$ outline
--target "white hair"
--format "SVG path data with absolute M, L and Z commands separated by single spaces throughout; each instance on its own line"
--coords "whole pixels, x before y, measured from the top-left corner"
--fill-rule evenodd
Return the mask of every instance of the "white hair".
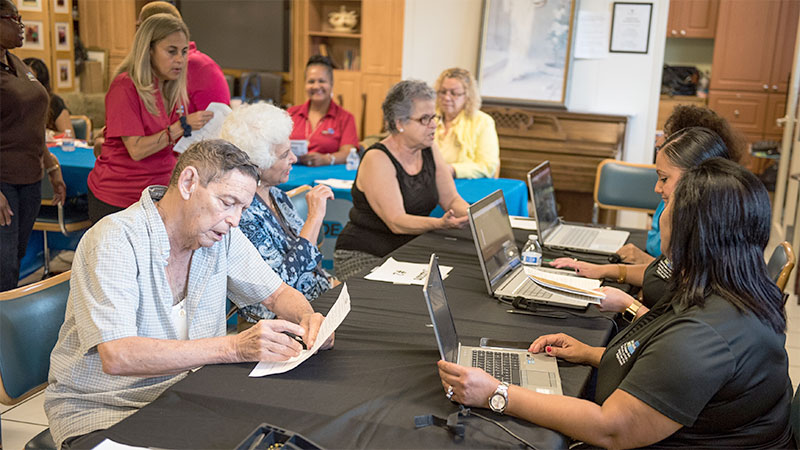
M 288 113 L 284 110 L 266 103 L 255 103 L 242 105 L 230 113 L 224 121 L 220 137 L 230 142 L 247 154 L 253 162 L 262 170 L 268 169 L 278 160 L 275 151 L 277 146 L 287 143 L 293 128 L 293 122 Z

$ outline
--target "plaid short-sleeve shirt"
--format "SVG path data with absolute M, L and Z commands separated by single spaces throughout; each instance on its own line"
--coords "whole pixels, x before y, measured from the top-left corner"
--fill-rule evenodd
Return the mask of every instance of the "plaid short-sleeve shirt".
M 45 407 L 53 437 L 58 447 L 66 438 L 109 427 L 146 405 L 186 374 L 146 377 L 115 376 L 104 373 L 97 349 L 98 344 L 117 339 L 137 336 L 161 339 L 179 339 L 171 317 L 173 297 L 165 271 L 170 249 L 167 233 L 154 202 L 163 197 L 166 187 L 152 186 L 142 192 L 141 200 L 122 212 L 104 218 L 86 233 L 76 250 L 64 323 L 52 354 L 48 386 L 45 393 Z M 264 300 L 277 290 L 282 281 L 263 260 L 253 246 L 238 228 L 233 228 L 225 238 L 210 247 L 196 250 L 192 258 L 187 288 L 186 304 L 189 340 L 221 336 L 226 333 L 225 318 L 226 295 L 239 306 L 247 306 Z

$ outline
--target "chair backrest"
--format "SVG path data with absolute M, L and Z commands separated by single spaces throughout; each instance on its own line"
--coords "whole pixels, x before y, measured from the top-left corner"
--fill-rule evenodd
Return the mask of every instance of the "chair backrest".
M 299 217 L 303 218 L 305 220 L 308 214 L 308 206 L 305 195 L 311 188 L 309 185 L 302 185 L 298 187 L 290 190 L 286 192 L 288 197 L 289 197 L 297 211 Z
M 282 86 L 283 78 L 279 75 L 267 72 L 245 72 L 241 74 L 240 82 L 242 103 L 252 103 L 261 100 L 271 102 L 275 105 L 281 105 Z
M 791 243 L 784 241 L 774 250 L 767 264 L 767 271 L 769 276 L 777 285 L 783 291 L 795 265 L 796 260 Z
M 643 212 L 654 213 L 663 198 L 653 191 L 657 180 L 655 165 L 636 164 L 610 159 L 605 159 L 598 165 L 596 175 L 594 190 L 594 202 L 601 208 L 618 210 L 623 209 Z
M 67 300 L 69 293 L 70 270 L 51 278 L 26 286 L 0 293 L 0 403 L 8 405 L 15 404 L 41 390 L 47 382 L 51 352 L 57 340 L 60 328 L 64 320 Z
M 70 115 L 70 117 L 75 134 L 75 138 L 84 140 L 89 141 L 91 140 L 92 126 L 92 121 L 88 116 L 82 115 Z

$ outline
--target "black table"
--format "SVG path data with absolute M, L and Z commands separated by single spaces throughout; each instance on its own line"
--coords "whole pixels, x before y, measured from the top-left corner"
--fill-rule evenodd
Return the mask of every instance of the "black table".
M 513 447 L 519 444 L 501 429 L 476 417 L 465 418 L 465 437 L 459 441 L 442 427 L 414 428 L 414 416 L 430 414 L 445 417 L 459 408 L 445 398 L 437 371 L 438 351 L 420 286 L 402 286 L 357 279 L 347 281 L 353 309 L 336 333 L 335 349 L 317 354 L 289 373 L 259 378 L 247 377 L 255 363 L 206 366 L 182 379 L 151 404 L 106 431 L 104 436 L 125 444 L 171 448 L 232 448 L 263 422 L 298 433 L 326 448 L 470 448 Z M 393 253 L 396 260 L 427 263 L 431 252 L 437 252 L 441 264 L 455 267 L 444 283 L 461 342 L 476 346 L 481 336 L 527 342 L 544 333 L 565 332 L 592 345 L 603 345 L 612 334 L 613 322 L 592 307 L 563 319 L 507 314 L 509 307 L 488 296 L 468 229 L 424 234 Z M 565 435 L 487 410 L 480 410 L 541 448 L 564 448 L 568 442 Z M 558 361 L 564 395 L 580 397 L 590 377 L 591 368 Z M 314 301 L 315 310 L 327 312 L 340 292 L 338 287 Z M 517 238 L 524 239 L 524 233 L 518 233 Z

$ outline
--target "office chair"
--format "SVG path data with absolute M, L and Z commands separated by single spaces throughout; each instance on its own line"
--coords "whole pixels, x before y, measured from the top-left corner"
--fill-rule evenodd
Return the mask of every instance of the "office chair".
M 614 210 L 629 210 L 653 214 L 661 201 L 661 196 L 655 193 L 653 189 L 657 181 L 655 165 L 648 165 L 631 163 L 610 159 L 604 159 L 597 167 L 594 190 L 594 203 L 592 215 L 592 223 L 597 223 L 600 208 Z
M 43 232 L 44 260 L 44 279 L 50 274 L 50 255 L 47 236 L 47 232 L 59 232 L 66 236 L 72 232 L 88 229 L 92 224 L 88 217 L 88 210 L 78 205 L 78 198 L 67 198 L 61 206 L 52 202 L 53 189 L 48 176 L 43 176 L 42 181 L 42 204 L 33 228 L 35 230 Z
M 47 384 L 51 352 L 57 340 L 65 315 L 71 270 L 36 283 L 0 293 L 0 403 L 7 405 L 17 404 L 45 388 Z M 54 449 L 55 445 L 48 428 L 36 436 L 26 445 L 25 449 Z
M 279 75 L 267 72 L 243 72 L 240 78 L 241 96 L 243 103 L 252 103 L 263 100 L 278 106 L 281 105 L 282 89 L 283 78 Z
M 778 286 L 783 292 L 787 282 L 795 265 L 796 259 L 791 244 L 788 242 L 784 241 L 774 250 L 767 264 L 767 271 L 769 276 Z
M 91 140 L 92 134 L 92 123 L 91 119 L 87 116 L 83 115 L 70 115 L 70 117 L 75 134 L 75 138 L 84 140 L 88 142 Z

